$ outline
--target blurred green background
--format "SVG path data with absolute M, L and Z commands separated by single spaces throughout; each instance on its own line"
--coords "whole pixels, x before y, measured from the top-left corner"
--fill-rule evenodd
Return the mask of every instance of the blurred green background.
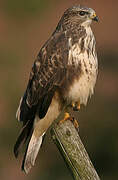
M 3 180 L 35 180 L 46 180 L 50 179 L 55 180 L 72 180 L 69 172 L 65 165 L 61 156 L 50 138 L 50 133 L 48 132 L 42 148 L 39 153 L 35 166 L 27 176 L 22 172 L 20 171 L 20 167 L 23 153 L 21 154 L 18 160 L 15 159 L 13 153 L 13 146 L 21 126 L 15 118 L 16 111 L 20 97 L 24 92 L 28 79 L 30 70 L 34 60 L 44 42 L 47 40 L 55 28 L 65 9 L 73 5 L 82 4 L 95 9 L 100 21 L 92 25 L 96 37 L 99 62 L 99 74 L 94 95 L 89 102 L 87 108 L 82 108 L 79 114 L 80 136 L 101 179 L 108 180 L 114 180 L 118 179 L 118 0 L 111 1 L 101 0 L 103 1 L 87 0 L 38 0 L 0 0 L 0 179 Z

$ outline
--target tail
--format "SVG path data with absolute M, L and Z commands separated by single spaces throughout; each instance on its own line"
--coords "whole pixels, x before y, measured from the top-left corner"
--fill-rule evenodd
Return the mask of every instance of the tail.
M 16 159 L 18 157 L 20 150 L 22 147 L 31 136 L 33 129 L 33 122 L 29 120 L 26 124 L 26 125 L 22 127 L 24 128 L 22 128 L 19 136 L 14 146 L 14 152 Z
M 37 155 L 42 143 L 43 137 L 45 133 L 44 133 L 39 137 L 35 137 L 35 135 L 31 132 L 33 131 L 33 127 L 31 123 L 31 121 L 27 121 L 29 122 L 23 127 L 19 136 L 14 147 L 14 153 L 16 158 L 17 158 L 22 147 L 26 142 L 29 139 L 30 140 L 27 146 L 23 160 L 22 165 L 22 170 L 24 170 L 27 175 L 28 173 L 32 167 L 33 166 L 34 166 Z
M 45 133 L 42 133 L 44 134 L 39 137 L 38 138 L 34 136 L 34 135 L 33 133 L 30 141 L 27 147 L 26 152 L 24 156 L 24 158 L 22 164 L 22 170 L 24 170 L 27 175 L 32 167 L 33 166 L 34 166 L 37 155 L 42 143 L 43 137 Z
M 35 137 L 34 133 L 35 129 L 35 126 L 38 121 L 39 123 L 39 116 L 36 116 L 37 106 L 38 105 L 35 105 L 31 107 L 29 107 L 26 101 L 26 93 L 23 98 L 21 98 L 19 106 L 17 111 L 16 116 L 19 121 L 23 122 L 23 126 L 21 130 L 20 134 L 15 144 L 14 149 L 14 153 L 16 158 L 17 158 L 22 147 L 26 142 L 27 144 L 27 146 L 24 157 L 22 164 L 22 170 L 23 170 L 27 173 L 29 172 L 32 166 L 34 166 L 35 161 L 39 150 L 42 143 L 42 138 L 45 133 L 44 132 L 45 130 L 42 131 L 42 129 L 37 131 L 38 133 L 39 134 Z M 39 126 L 40 128 L 40 125 Z

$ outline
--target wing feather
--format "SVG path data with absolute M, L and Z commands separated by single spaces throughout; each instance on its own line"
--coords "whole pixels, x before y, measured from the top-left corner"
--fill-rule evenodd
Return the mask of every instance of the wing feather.
M 20 104 L 17 112 L 17 116 L 19 120 L 23 122 L 23 126 L 22 130 L 14 147 L 14 152 L 17 157 L 22 144 L 28 139 L 28 135 L 30 137 L 32 132 L 34 117 L 35 119 L 36 112 L 38 112 L 40 118 L 43 118 L 47 112 L 48 109 L 52 100 L 54 94 L 58 86 L 59 87 L 63 83 L 66 73 L 67 69 L 66 68 L 68 53 L 67 39 L 64 32 L 55 32 L 51 37 L 45 44 L 41 49 L 35 61 L 31 71 L 29 81 L 25 92 L 20 102 Z M 32 128 L 31 126 L 32 123 Z
M 67 49 L 68 49 L 67 43 L 67 39 L 65 35 L 65 33 L 61 33 L 57 32 L 59 33 L 55 33 L 55 35 L 51 37 L 49 41 L 47 41 L 40 51 L 35 62 L 34 63 L 30 76 L 27 88 L 25 94 L 21 103 L 20 109 L 22 109 L 22 113 L 20 110 L 20 119 L 22 122 L 21 114 L 23 113 L 24 115 L 23 110 L 26 103 L 28 107 L 28 111 L 31 110 L 32 107 L 37 106 L 40 108 L 38 105 L 38 104 L 42 98 L 48 95 L 48 93 L 54 93 L 54 90 L 56 90 L 56 87 L 61 86 L 61 85 L 64 80 L 65 75 L 67 70 L 66 66 L 67 62 L 64 61 L 67 61 L 68 53 Z M 27 117 L 24 118 L 28 120 L 30 119 L 25 118 Z

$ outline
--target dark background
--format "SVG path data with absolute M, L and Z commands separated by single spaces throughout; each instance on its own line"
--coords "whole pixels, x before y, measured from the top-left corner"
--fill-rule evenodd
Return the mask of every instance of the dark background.
M 30 174 L 26 176 L 20 169 L 22 153 L 17 161 L 13 154 L 13 147 L 21 125 L 16 120 L 15 115 L 19 100 L 25 89 L 33 62 L 40 48 L 49 37 L 55 28 L 60 18 L 65 10 L 72 5 L 81 4 L 85 5 L 94 9 L 100 20 L 99 23 L 93 23 L 92 28 L 95 34 L 97 42 L 97 48 L 99 60 L 99 74 L 94 95 L 89 102 L 87 107 L 81 109 L 79 114 L 80 136 L 101 179 L 108 180 L 114 180 L 118 179 L 118 34 L 118 0 L 110 1 L 102 0 L 97 1 L 93 0 L 58 0 L 0 0 L 0 179 L 3 180 L 39 180 L 46 180 L 50 179 L 55 180 L 70 180 L 72 179 L 67 168 L 66 167 L 61 156 L 50 138 L 50 133 L 48 132 L 43 146 L 39 153 L 36 163 Z

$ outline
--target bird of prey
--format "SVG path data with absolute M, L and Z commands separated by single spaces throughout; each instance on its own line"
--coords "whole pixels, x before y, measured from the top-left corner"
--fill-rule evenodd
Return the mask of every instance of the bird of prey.
M 94 35 L 91 29 L 91 25 L 92 21 L 98 21 L 98 17 L 93 9 L 79 5 L 70 8 L 65 11 L 56 28 L 49 39 L 41 48 L 32 68 L 30 75 L 28 84 L 24 95 L 21 99 L 16 115 L 19 121 L 23 123 L 22 129 L 14 147 L 14 151 L 16 158 L 23 144 L 27 142 L 27 148 L 24 157 L 22 165 L 22 169 L 27 173 L 29 172 L 32 166 L 33 166 L 42 142 L 42 139 L 47 130 L 52 123 L 57 117 L 65 106 L 72 105 L 73 109 L 79 110 L 81 104 L 86 105 L 88 99 L 93 93 L 98 71 L 98 64 L 96 51 L 95 46 L 95 40 Z M 65 120 L 70 116 L 66 111 L 64 119 Z

